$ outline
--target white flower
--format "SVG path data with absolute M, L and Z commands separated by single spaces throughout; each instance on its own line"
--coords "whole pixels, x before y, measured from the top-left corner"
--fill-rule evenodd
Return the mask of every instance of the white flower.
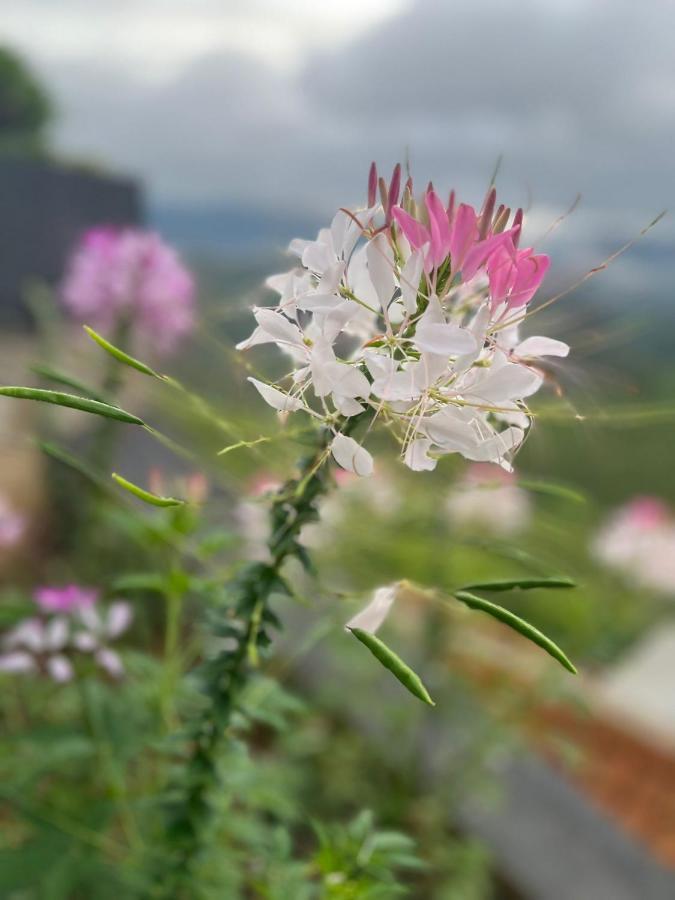
M 124 671 L 123 665 L 118 655 L 107 646 L 109 642 L 120 636 L 130 625 L 134 615 L 130 605 L 122 601 L 116 601 L 103 611 L 93 606 L 80 609 L 76 614 L 83 627 L 73 634 L 73 644 L 80 652 L 92 654 L 97 664 L 113 678 L 121 677 Z
M 69 642 L 69 624 L 63 616 L 56 616 L 51 619 L 31 618 L 24 620 L 3 636 L 2 647 L 6 652 L 0 654 L 0 671 L 11 673 L 43 672 L 57 682 L 64 682 L 73 678 L 73 667 L 64 652 Z
M 254 309 L 256 329 L 238 348 L 244 350 L 272 342 L 293 361 L 293 370 L 273 385 L 249 379 L 267 403 L 280 412 L 306 411 L 337 433 L 332 449 L 335 460 L 350 471 L 368 474 L 373 470 L 370 455 L 353 438 L 338 440 L 344 419 L 364 414 L 381 419 L 399 440 L 406 465 L 415 470 L 432 469 L 441 455 L 456 452 L 471 460 L 496 462 L 507 470 L 531 423 L 525 401 L 543 385 L 542 357 L 565 357 L 570 349 L 564 343 L 542 336 L 521 339 L 518 331 L 528 304 L 548 269 L 548 258 L 517 248 L 523 214 L 517 214 L 510 229 L 493 196 L 480 214 L 465 204 L 445 206 L 431 189 L 415 202 L 408 191 L 398 207 L 398 186 L 385 211 L 375 205 L 370 191 L 368 209 L 337 213 L 330 227 L 321 230 L 314 241 L 294 240 L 289 248 L 302 265 L 268 280 L 268 285 L 280 295 L 276 307 Z
M 375 634 L 387 617 L 397 596 L 400 584 L 396 583 L 375 590 L 372 599 L 368 605 L 358 613 L 345 625 L 346 629 L 357 628 Z

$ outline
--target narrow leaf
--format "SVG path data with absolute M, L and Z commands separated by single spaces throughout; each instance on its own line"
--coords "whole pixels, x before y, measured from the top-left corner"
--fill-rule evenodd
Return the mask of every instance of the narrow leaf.
M 485 599 L 465 591 L 457 591 L 453 596 L 458 600 L 473 609 L 485 612 L 493 617 L 506 624 L 543 649 L 571 673 L 576 674 L 577 670 L 567 656 L 554 642 L 532 625 L 510 611 Z
M 0 390 L 0 395 L 22 399 L 26 399 L 49 403 L 78 410 L 131 424 L 144 425 L 143 420 L 115 406 L 95 400 L 64 393 L 44 389 L 12 386 L 2 386 Z
M 380 663 L 387 668 L 408 691 L 428 705 L 434 706 L 435 704 L 420 678 L 406 663 L 375 635 L 358 628 L 350 628 L 349 630 L 361 643 L 365 645 Z
M 550 576 L 545 577 L 534 577 L 515 579 L 507 579 L 474 583 L 463 586 L 460 590 L 465 591 L 481 590 L 495 592 L 503 592 L 515 590 L 528 590 L 540 588 L 549 589 L 567 589 L 576 587 L 576 583 L 570 578 L 563 576 Z
M 59 446 L 49 442 L 39 442 L 38 447 L 47 455 L 61 463 L 71 468 L 90 481 L 97 487 L 109 493 L 115 491 L 104 477 L 89 467 L 86 463 Z
M 183 505 L 186 501 L 170 497 L 163 497 L 152 493 L 134 484 L 116 473 L 112 473 L 112 477 L 118 485 L 144 502 L 157 507 L 173 507 Z
M 106 398 L 77 379 L 63 372 L 41 364 L 36 364 L 31 366 L 31 370 L 36 374 L 50 381 L 75 390 L 79 393 L 84 394 L 99 402 L 108 403 Z
M 137 370 L 149 376 L 160 380 L 164 380 L 163 376 L 158 373 L 141 361 L 131 356 L 119 348 L 115 346 L 87 325 L 82 326 L 87 333 L 98 345 L 121 363 Z
M 526 479 L 519 479 L 517 484 L 521 487 L 532 492 L 556 497 L 570 501 L 579 504 L 584 504 L 588 502 L 586 496 L 579 491 L 562 484 L 550 482 Z

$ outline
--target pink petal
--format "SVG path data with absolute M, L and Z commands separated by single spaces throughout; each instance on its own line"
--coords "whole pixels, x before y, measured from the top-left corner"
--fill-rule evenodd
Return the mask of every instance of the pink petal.
M 434 266 L 439 266 L 447 256 L 450 249 L 451 233 L 446 209 L 435 192 L 431 191 L 425 196 L 425 202 L 429 215 L 431 235 L 431 255 Z
M 428 230 L 419 222 L 398 206 L 395 206 L 392 211 L 393 217 L 396 221 L 404 235 L 414 249 L 418 249 L 430 242 L 430 236 Z
M 461 271 L 467 254 L 477 239 L 478 235 L 477 216 L 474 209 L 466 204 L 460 204 L 456 213 L 450 240 L 450 249 L 453 272 Z

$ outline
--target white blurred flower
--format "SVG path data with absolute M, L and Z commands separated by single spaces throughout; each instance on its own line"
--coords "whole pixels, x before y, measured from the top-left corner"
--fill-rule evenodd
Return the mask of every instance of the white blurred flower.
M 7 498 L 0 496 L 0 549 L 9 549 L 15 546 L 21 541 L 25 534 L 27 526 L 27 518 L 16 510 Z
M 654 497 L 637 497 L 616 511 L 598 532 L 591 545 L 591 552 L 601 563 L 618 573 L 634 586 L 675 597 L 675 519 L 672 512 L 662 500 Z
M 80 626 L 73 634 L 73 647 L 82 652 L 91 654 L 98 665 L 113 678 L 121 677 L 124 672 L 123 664 L 117 653 L 109 648 L 108 644 L 118 638 L 131 624 L 134 612 L 128 603 L 116 600 L 103 610 L 93 606 L 78 609 L 75 619 L 79 621 Z
M 256 329 L 237 348 L 243 350 L 272 342 L 293 362 L 290 373 L 273 385 L 249 378 L 264 400 L 281 414 L 301 410 L 323 421 L 334 433 L 331 451 L 337 463 L 348 471 L 367 476 L 373 474 L 373 458 L 358 440 L 341 432 L 341 420 L 367 411 L 383 420 L 399 439 L 405 464 L 416 471 L 433 469 L 439 456 L 456 452 L 471 460 L 493 462 L 507 469 L 530 424 L 526 401 L 543 384 L 540 357 L 565 357 L 569 348 L 561 342 L 544 337 L 519 338 L 518 325 L 548 268 L 548 258 L 518 247 L 523 216 L 519 210 L 509 225 L 510 211 L 496 205 L 492 188 L 479 214 L 466 204 L 444 206 L 431 187 L 416 202 L 410 181 L 400 197 L 400 170 L 398 166 L 378 205 L 371 175 L 367 208 L 351 213 L 341 209 L 314 241 L 293 240 L 289 251 L 299 258 L 300 266 L 266 281 L 280 295 L 276 308 L 255 308 Z
M 526 491 L 518 486 L 515 476 L 492 464 L 478 463 L 471 466 L 462 480 L 453 486 L 445 501 L 444 508 L 450 522 L 453 526 L 502 538 L 512 537 L 524 531 L 531 521 L 532 513 L 530 498 Z
M 399 582 L 379 588 L 374 591 L 371 600 L 366 607 L 349 620 L 344 627 L 348 629 L 357 628 L 370 633 L 374 635 L 386 619 L 395 601 L 400 587 Z
M 69 623 L 65 617 L 57 616 L 47 620 L 36 618 L 30 618 L 21 622 L 3 636 L 0 642 L 3 652 L 0 656 L 0 671 L 11 673 L 42 673 L 58 682 L 69 681 L 73 676 L 73 667 L 66 654 L 70 636 Z

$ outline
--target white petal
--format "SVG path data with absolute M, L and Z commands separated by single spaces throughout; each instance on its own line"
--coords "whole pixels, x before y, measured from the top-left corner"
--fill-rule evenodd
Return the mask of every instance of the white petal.
M 515 347 L 514 353 L 520 357 L 538 357 L 542 356 L 567 357 L 570 349 L 568 345 L 561 341 L 542 336 L 533 336 L 527 338 Z
M 400 277 L 401 299 L 406 310 L 410 315 L 414 314 L 417 308 L 417 297 L 419 285 L 423 268 L 423 257 L 420 251 L 415 251 L 410 256 L 401 271 Z
M 424 438 L 417 438 L 410 442 L 406 450 L 405 457 L 405 463 L 412 471 L 430 471 L 436 468 L 437 461 L 429 456 L 428 453 L 432 445 L 431 440 Z
M 346 624 L 346 629 L 357 628 L 373 634 L 382 626 L 396 598 L 398 587 L 398 583 L 379 588 L 374 592 L 372 601 Z
M 331 451 L 336 463 L 346 470 L 362 476 L 370 476 L 373 471 L 373 459 L 369 452 L 362 447 L 352 438 L 338 433 L 331 444 Z
M 476 338 L 466 329 L 452 324 L 438 324 L 431 322 L 425 322 L 421 320 L 418 324 L 413 342 L 417 349 L 421 351 L 446 356 L 476 352 L 477 346 Z
M 467 420 L 462 410 L 452 407 L 447 407 L 422 422 L 419 430 L 423 431 L 432 442 L 447 452 L 459 452 L 465 455 L 475 452 L 477 445 L 477 435 L 472 420 Z
M 496 405 L 510 401 L 525 398 L 535 393 L 540 387 L 543 381 L 542 376 L 528 367 L 515 363 L 507 363 L 486 371 L 488 373 L 480 377 L 466 393 Z
M 291 397 L 283 392 L 252 377 L 248 377 L 248 381 L 255 387 L 268 405 L 280 412 L 295 411 L 302 409 L 304 404 L 297 398 Z
M 99 644 L 97 637 L 92 633 L 88 631 L 80 631 L 75 634 L 73 638 L 73 644 L 80 652 L 93 652 Z
M 20 651 L 16 651 L 0 655 L 0 672 L 13 673 L 19 673 L 33 671 L 35 668 L 35 663 L 33 657 L 28 653 Z
M 260 307 L 254 309 L 254 316 L 260 328 L 269 336 L 271 341 L 299 345 L 303 344 L 302 334 L 299 328 L 280 313 L 268 308 Z
M 96 653 L 95 658 L 98 664 L 113 678 L 120 678 L 124 673 L 124 667 L 118 654 L 108 648 L 103 647 Z
M 45 643 L 47 648 L 51 650 L 60 650 L 67 642 L 69 629 L 66 620 L 62 617 L 56 617 L 47 624 L 45 631 Z
M 74 674 L 72 666 L 70 662 L 66 657 L 59 655 L 55 655 L 47 659 L 46 666 L 49 674 L 53 680 L 62 683 L 71 680 Z
M 365 407 L 352 398 L 344 397 L 335 397 L 334 400 L 335 406 L 338 412 L 346 417 L 350 417 L 358 414 L 364 411 Z
M 368 243 L 367 250 L 368 272 L 380 304 L 383 309 L 387 308 L 392 298 L 395 287 L 394 274 L 394 262 L 392 249 L 385 235 L 381 232 Z
M 111 604 L 108 610 L 106 628 L 105 630 L 108 637 L 115 638 L 125 631 L 130 625 L 133 618 L 133 611 L 131 605 L 122 601 L 118 601 Z

